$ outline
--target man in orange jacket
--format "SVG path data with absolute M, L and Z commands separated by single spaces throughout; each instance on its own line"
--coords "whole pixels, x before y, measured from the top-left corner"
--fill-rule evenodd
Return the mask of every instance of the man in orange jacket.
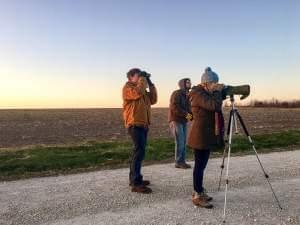
M 141 170 L 142 162 L 144 159 L 148 133 L 149 126 L 151 122 L 151 106 L 157 102 L 157 91 L 154 85 L 150 79 L 150 74 L 147 73 L 136 68 L 132 68 L 127 74 L 128 81 L 123 88 L 123 117 L 125 122 L 125 126 L 128 130 L 128 132 L 133 142 L 134 146 L 131 159 L 130 166 L 129 180 L 132 192 L 135 192 L 147 194 L 152 192 L 152 190 L 146 186 L 150 185 L 150 181 L 144 180 L 141 174 Z M 149 88 L 149 91 L 146 89 Z

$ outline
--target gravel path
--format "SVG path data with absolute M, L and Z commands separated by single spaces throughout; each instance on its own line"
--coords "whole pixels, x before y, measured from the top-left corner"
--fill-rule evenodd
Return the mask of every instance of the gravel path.
M 60 225 L 65 224 L 75 225 L 93 224 L 102 225 L 179 225 L 214 224 L 222 223 L 222 218 L 224 195 L 224 191 L 218 192 L 217 190 L 221 159 L 211 159 L 208 166 L 205 181 L 206 187 L 214 199 L 215 208 L 211 210 L 196 208 L 191 204 L 192 182 L 192 170 L 179 170 L 174 168 L 172 164 L 168 164 L 148 166 L 143 169 L 145 177 L 153 182 L 152 188 L 155 192 L 151 195 L 143 195 L 131 193 L 128 186 L 128 169 L 123 169 L 102 171 L 56 177 L 38 178 L 0 183 L 0 225 L 19 224 L 25 225 L 38 224 Z M 236 157 L 232 158 L 230 169 L 230 187 L 228 195 L 228 214 L 227 223 L 240 225 L 245 224 L 295 224 L 300 225 L 300 151 L 274 153 L 261 155 L 261 159 L 270 177 L 275 190 L 285 210 L 279 210 L 254 156 Z

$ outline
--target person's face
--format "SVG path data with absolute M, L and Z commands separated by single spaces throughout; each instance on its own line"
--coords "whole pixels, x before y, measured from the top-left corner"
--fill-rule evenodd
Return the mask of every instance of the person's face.
M 205 84 L 205 88 L 208 92 L 209 91 L 212 89 L 213 85 L 214 85 L 218 82 L 210 82 Z
M 133 74 L 135 75 L 130 77 L 130 82 L 135 83 L 137 83 L 139 79 L 140 78 L 138 73 L 135 73 L 137 74 Z
M 190 80 L 186 80 L 185 87 L 186 85 L 186 89 L 190 90 L 192 85 Z

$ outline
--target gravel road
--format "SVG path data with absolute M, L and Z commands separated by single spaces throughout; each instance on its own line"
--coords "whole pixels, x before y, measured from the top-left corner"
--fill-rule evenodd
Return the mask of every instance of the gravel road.
M 222 220 L 224 193 L 224 186 L 221 192 L 217 190 L 221 159 L 211 159 L 209 163 L 205 179 L 206 188 L 214 198 L 215 208 L 211 210 L 196 208 L 191 204 L 192 182 L 192 170 L 183 170 L 175 169 L 173 164 L 168 164 L 147 166 L 143 170 L 145 178 L 151 179 L 154 193 L 150 195 L 142 195 L 130 192 L 128 185 L 128 169 L 110 170 L 55 177 L 38 178 L 0 183 L 0 225 L 16 224 L 29 225 L 33 224 L 64 225 L 83 225 L 87 224 L 108 225 L 175 225 L 221 224 Z M 256 159 L 254 156 L 236 157 L 232 158 L 230 168 L 230 188 L 228 194 L 227 224 L 241 225 L 246 224 L 259 224 L 263 225 L 270 224 L 300 224 L 300 150 L 294 151 L 261 155 L 261 160 L 270 176 L 274 188 L 284 209 L 280 211 L 276 204 Z

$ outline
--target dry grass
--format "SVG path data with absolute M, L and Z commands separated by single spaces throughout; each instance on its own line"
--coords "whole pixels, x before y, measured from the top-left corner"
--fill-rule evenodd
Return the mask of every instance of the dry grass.
M 73 173 L 102 169 L 110 169 L 128 166 L 132 145 L 129 141 L 117 141 L 113 142 L 93 142 L 82 145 L 74 146 L 71 145 L 50 147 L 42 147 L 38 146 L 26 148 L 18 151 L 0 150 L 0 180 L 7 180 L 38 176 L 46 176 L 51 175 Z M 254 135 L 253 139 L 257 148 L 260 153 L 265 152 L 289 150 L 300 146 L 300 131 L 293 130 L 278 133 L 261 135 Z M 170 138 L 159 138 L 149 140 L 146 153 L 145 164 L 169 162 L 174 162 L 174 141 Z M 250 144 L 245 136 L 234 136 L 232 151 L 233 155 L 238 155 L 253 154 Z M 222 155 L 223 149 L 212 151 L 212 157 L 218 157 Z M 192 151 L 187 150 L 187 157 L 192 160 Z

